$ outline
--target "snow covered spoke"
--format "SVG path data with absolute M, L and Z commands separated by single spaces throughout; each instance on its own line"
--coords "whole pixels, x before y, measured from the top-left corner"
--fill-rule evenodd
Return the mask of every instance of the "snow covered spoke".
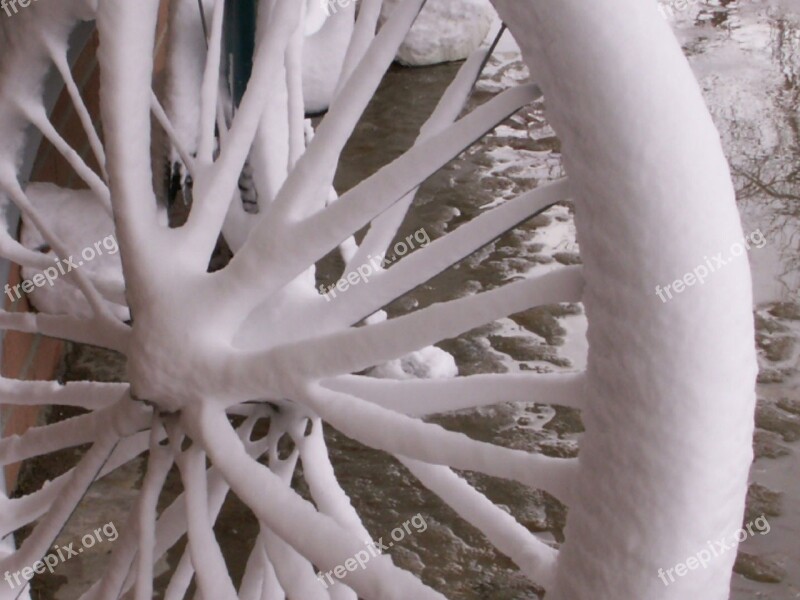
M 322 385 L 332 390 L 352 395 L 382 407 L 410 416 L 420 417 L 440 413 L 474 408 L 508 402 L 554 404 L 581 409 L 584 405 L 585 375 L 581 373 L 513 374 L 483 374 L 445 379 L 409 380 L 388 380 L 362 376 L 348 375 L 321 381 Z
M 205 166 L 212 164 L 213 156 L 219 88 L 221 49 L 225 0 L 214 0 L 206 61 L 200 98 L 200 118 L 198 152 L 198 160 Z
M 300 456 L 303 466 L 303 474 L 314 502 L 321 512 L 334 518 L 339 524 L 348 529 L 365 541 L 372 539 L 351 503 L 349 498 L 339 484 L 330 461 L 323 433 L 323 423 L 319 418 L 312 420 L 312 430 L 308 435 L 297 441 L 300 451 Z
M 104 347 L 125 353 L 128 345 L 129 328 L 117 321 L 120 325 L 109 326 L 107 323 L 58 315 L 51 315 L 40 313 L 16 313 L 0 311 L 0 328 L 31 333 L 38 333 L 62 339 Z
M 159 224 L 156 198 L 152 186 L 152 173 L 150 157 L 151 138 L 149 128 L 152 97 L 152 50 L 155 46 L 155 34 L 159 4 L 159 0 L 144 0 L 134 3 L 123 0 L 105 0 L 98 4 L 97 22 L 100 44 L 98 55 L 102 91 L 101 114 L 104 125 L 104 133 L 117 237 L 122 253 L 127 256 L 126 277 L 136 279 L 138 287 L 147 287 L 151 282 L 148 259 L 154 261 L 159 259 L 151 255 L 155 247 L 163 247 L 167 242 L 167 232 Z M 149 240 L 148 245 L 140 242 L 145 239 Z
M 305 128 L 305 112 L 303 92 L 303 47 L 305 36 L 304 27 L 298 26 L 293 34 L 286 49 L 285 62 L 288 114 L 288 150 L 287 173 L 292 170 L 306 149 Z
M 99 416 L 96 412 L 58 422 L 54 424 L 30 428 L 20 435 L 7 436 L 0 439 L 0 465 L 7 465 L 25 460 L 32 457 L 47 454 L 59 450 L 74 447 L 92 441 L 95 434 L 94 427 Z
M 113 549 L 109 566 L 104 575 L 85 593 L 81 596 L 81 600 L 103 600 L 107 598 L 117 598 L 121 596 L 126 579 L 132 580 L 126 589 L 132 587 L 136 577 L 131 578 L 130 573 L 133 562 L 138 550 L 140 539 L 140 513 L 142 509 L 142 503 L 146 501 L 148 495 L 140 493 L 119 538 L 118 542 Z M 167 437 L 163 430 L 157 429 L 154 433 L 152 429 L 148 432 L 142 432 L 121 441 L 111 458 L 107 467 L 112 466 L 116 454 L 127 444 L 131 453 L 126 456 L 128 460 L 151 446 L 155 442 L 160 442 Z M 160 456 L 156 470 L 163 468 Z M 154 558 L 161 556 L 157 553 Z M 132 444 L 135 439 L 136 445 Z
M 289 598 L 301 598 L 311 600 L 330 600 L 331 596 L 321 584 L 315 575 L 313 565 L 289 545 L 262 524 L 262 538 L 267 558 L 272 566 L 278 583 Z
M 3 516 L 4 521 L 0 530 L 0 537 L 6 537 L 49 511 L 53 503 L 61 494 L 70 481 L 73 474 L 73 469 L 54 480 L 45 484 L 43 488 L 20 498 L 7 498 L 0 495 L 0 512 Z
M 158 520 L 154 556 L 157 561 L 169 548 L 173 547 L 187 530 L 186 493 L 182 492 L 161 514 Z M 165 593 L 165 600 L 183 600 L 194 575 L 194 570 L 189 549 L 186 549 L 178 564 Z M 212 466 L 207 472 L 208 492 L 208 512 L 211 523 L 215 523 L 229 489 L 218 469 Z M 238 437 L 244 441 L 248 438 L 253 424 L 259 418 L 250 416 L 237 430 Z M 265 451 L 261 444 L 248 444 L 247 450 L 250 456 L 257 458 Z M 131 581 L 127 581 L 123 590 L 130 589 Z
M 341 527 L 330 518 L 317 512 L 314 507 L 281 482 L 280 478 L 248 456 L 223 413 L 212 409 L 203 409 L 197 416 L 196 426 L 199 430 L 201 439 L 212 461 L 222 472 L 234 491 L 270 529 L 322 570 L 331 570 L 363 548 L 363 542 Z M 348 584 L 361 596 L 367 599 L 382 597 L 392 598 L 412 596 L 421 600 L 444 600 L 444 596 L 424 585 L 411 574 L 395 567 L 387 555 L 371 560 L 368 569 L 352 571 L 348 576 Z
M 204 269 L 215 245 L 241 173 L 260 123 L 267 97 L 277 76 L 283 69 L 285 52 L 291 36 L 298 24 L 301 3 L 287 2 L 278 2 L 270 13 L 267 25 L 263 33 L 254 58 L 253 73 L 217 160 L 207 173 L 198 173 L 199 178 L 196 182 L 195 201 L 185 227 L 183 244 L 190 250 L 189 255 L 199 259 Z
M 14 572 L 34 563 L 45 555 L 68 519 L 106 462 L 120 438 L 120 434 L 112 428 L 101 429 L 93 446 L 84 456 L 74 471 L 57 504 L 38 524 L 16 553 L 0 561 L 0 570 Z
M 42 105 L 21 105 L 20 109 L 28 119 L 58 151 L 93 192 L 95 197 L 101 202 L 106 211 L 110 214 L 111 210 L 109 191 L 105 183 L 86 163 L 83 159 L 57 131 L 50 121 Z
M 67 61 L 67 46 L 53 47 L 58 44 L 51 39 L 48 40 L 51 59 L 62 77 L 76 113 L 84 130 L 95 158 L 97 162 L 104 180 L 108 180 L 106 169 L 106 158 L 103 146 L 93 122 L 92 117 L 84 101 Z
M 375 37 L 383 0 L 363 0 L 358 12 L 353 34 L 348 46 L 337 86 L 337 92 L 341 90 L 344 85 L 349 79 L 369 49 L 371 43 Z
M 456 120 L 463 109 L 484 67 L 505 29 L 502 28 L 491 47 L 475 50 L 461 67 L 441 98 L 435 109 L 420 130 L 416 143 L 421 142 L 444 130 Z M 416 195 L 418 187 L 406 194 L 403 199 L 373 221 L 363 241 L 356 252 L 348 262 L 344 272 L 348 272 L 366 263 L 369 255 L 377 256 L 389 246 Z
M 15 174 L 0 166 L 0 188 L 9 195 L 23 214 L 35 227 L 56 253 L 63 262 L 72 255 L 61 240 L 56 236 L 29 199 L 17 181 Z M 92 309 L 95 316 L 99 321 L 107 323 L 109 327 L 119 331 L 127 329 L 115 316 L 95 286 L 84 272 L 79 269 L 72 269 L 67 272 L 65 276 L 72 279 L 80 289 Z
M 46 484 L 40 489 L 23 497 L 11 499 L 0 496 L 0 512 L 6 520 L 0 528 L 0 536 L 4 537 L 45 514 L 61 496 L 63 491 L 73 478 L 74 468 Z M 141 432 L 120 441 L 98 475 L 98 479 L 124 465 L 147 449 L 148 432 Z
M 205 453 L 194 444 L 177 459 L 186 492 L 186 509 L 189 538 L 189 548 L 198 583 L 198 587 L 203 596 L 223 600 L 236 600 L 237 595 L 224 561 L 209 518 L 208 483 L 205 462 Z
M 297 218 L 311 214 L 323 206 L 336 169 L 341 152 L 389 66 L 393 60 L 402 41 L 415 19 L 425 0 L 406 0 L 398 5 L 372 42 L 367 53 L 353 73 L 346 81 L 341 92 L 337 94 L 302 158 L 291 173 L 270 208 L 261 219 L 261 223 L 271 223 L 272 227 L 281 226 Z
M 311 600 L 328 600 L 332 597 L 321 585 L 315 574 L 313 565 L 290 545 L 271 530 L 268 525 L 262 522 L 260 539 L 269 562 L 272 566 L 278 583 L 290 598 L 307 598 Z M 273 418 L 267 438 L 269 445 L 269 469 L 278 475 L 285 486 L 290 487 L 300 453 L 298 446 L 305 420 L 293 418 L 291 411 L 288 415 L 282 414 Z M 284 433 L 289 433 L 295 442 L 295 447 L 286 459 L 281 459 L 278 450 L 278 444 Z
M 576 459 L 557 459 L 474 440 L 465 435 L 367 403 L 352 396 L 328 390 L 318 385 L 309 389 L 302 399 L 324 419 L 344 434 L 368 446 L 394 454 L 428 463 L 450 466 L 457 469 L 474 471 L 519 482 L 534 488 L 543 489 L 565 501 L 569 501 L 569 490 L 574 483 L 577 467 Z
M 0 227 L 0 257 L 4 258 L 19 265 L 43 270 L 48 267 L 52 266 L 52 262 L 51 258 L 39 252 L 27 248 L 11 237 L 5 227 Z M 0 205 L 2 205 L 4 211 L 7 201 L 4 197 L 0 197 Z
M 537 85 L 527 84 L 502 92 L 450 126 L 418 143 L 397 159 L 341 196 L 340 200 L 324 211 L 317 211 L 300 224 L 307 229 L 323 225 L 337 226 L 340 220 L 360 211 L 360 219 L 350 225 L 351 231 L 365 225 L 365 216 L 374 217 L 399 200 L 407 193 L 412 190 L 504 120 L 540 96 L 540 91 Z M 377 195 L 377 200 L 371 201 L 371 195 Z
M 256 303 L 301 272 L 397 201 L 497 124 L 534 99 L 539 92 L 536 86 L 528 85 L 515 88 L 502 93 L 460 120 L 449 129 L 414 147 L 397 159 L 347 192 L 335 203 L 298 223 L 287 225 L 280 231 L 276 230 L 277 222 L 262 219 L 226 269 L 213 275 L 216 285 L 236 285 L 243 296 L 242 300 Z M 304 239 L 290 255 L 287 251 L 289 240 Z
M 118 418 L 124 420 L 132 427 L 136 429 L 143 427 L 145 422 L 139 405 L 133 404 L 125 398 L 113 406 L 52 424 L 30 428 L 22 434 L 0 438 L 0 465 L 6 465 L 32 457 L 79 445 L 91 441 L 97 429 L 101 429 Z
M 261 353 L 254 353 L 243 359 L 243 363 L 252 363 L 252 367 L 276 353 L 282 353 L 287 360 L 294 361 L 298 369 L 313 377 L 327 377 L 360 371 L 368 367 L 403 356 L 411 352 L 446 339 L 455 337 L 471 329 L 538 305 L 580 301 L 583 287 L 581 267 L 565 267 L 531 279 L 517 281 L 489 291 L 447 302 L 435 304 L 409 314 L 372 325 L 349 329 L 309 341 L 305 341 Z
M 441 498 L 465 520 L 481 531 L 498 550 L 513 560 L 531 580 L 548 588 L 554 579 L 557 551 L 538 539 L 504 510 L 496 505 L 447 467 L 432 465 L 402 457 L 397 458 L 422 484 Z
M 0 377 L 0 404 L 32 406 L 41 405 L 51 405 L 74 406 L 89 409 L 100 409 L 112 405 L 128 392 L 128 385 L 120 383 L 106 383 L 78 381 L 61 384 L 55 381 L 26 381 Z
M 265 553 L 262 536 L 258 536 L 248 560 L 239 591 L 240 600 L 261 600 L 261 598 L 267 598 L 279 600 L 285 600 L 285 595 L 277 580 L 274 569 Z M 177 599 L 165 597 L 165 600 L 175 600 Z
M 152 92 L 151 99 L 151 109 L 153 114 L 169 138 L 172 145 L 178 153 L 183 163 L 190 175 L 195 176 L 196 171 L 195 160 L 188 152 L 160 102 L 154 92 Z
M 151 424 L 148 463 L 139 497 L 137 509 L 138 517 L 138 564 L 136 584 L 134 594 L 134 600 L 151 600 L 153 596 L 153 568 L 155 561 L 154 555 L 156 519 L 158 499 L 170 469 L 173 463 L 173 454 L 169 448 L 162 446 L 159 442 L 163 432 L 160 418 L 157 413 L 153 413 Z
M 568 181 L 562 180 L 532 190 L 485 213 L 399 261 L 387 271 L 376 274 L 369 285 L 352 288 L 346 296 L 325 300 L 319 298 L 319 304 L 330 304 L 331 314 L 330 325 L 341 327 L 355 324 L 399 297 L 496 239 L 504 233 L 556 203 L 567 199 L 569 195 Z M 357 267 L 367 263 L 354 260 L 350 261 Z

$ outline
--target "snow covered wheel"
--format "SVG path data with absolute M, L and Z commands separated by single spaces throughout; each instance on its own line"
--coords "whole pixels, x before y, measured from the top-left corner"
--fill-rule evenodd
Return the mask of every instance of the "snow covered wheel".
M 303 119 L 302 51 L 304 38 L 326 30 L 317 0 L 261 2 L 251 78 L 240 102 L 229 103 L 219 88 L 224 0 L 205 0 L 207 54 L 195 0 L 171 1 L 168 59 L 174 67 L 166 110 L 151 89 L 159 0 L 38 0 L 4 23 L 0 70 L 0 188 L 62 262 L 79 251 L 82 239 L 47 219 L 38 202 L 59 202 L 104 218 L 119 247 L 124 284 L 107 272 L 74 269 L 58 274 L 82 292 L 69 314 L 0 313 L 0 326 L 102 346 L 126 354 L 130 384 L 67 384 L 0 379 L 0 403 L 18 405 L 69 405 L 88 409 L 83 415 L 0 440 L 3 465 L 81 444 L 93 444 L 73 470 L 28 496 L 0 499 L 0 523 L 4 537 L 35 521 L 31 534 L 0 562 L 0 573 L 16 573 L 40 561 L 94 480 L 150 450 L 141 492 L 106 569 L 84 599 L 152 598 L 154 563 L 188 531 L 188 547 L 164 597 L 182 599 L 194 577 L 203 599 L 444 598 L 383 554 L 326 587 L 316 575 L 350 563 L 371 538 L 331 469 L 322 433 L 323 422 L 370 447 L 389 452 L 546 591 L 548 599 L 725 599 L 735 551 L 667 587 L 658 573 L 740 527 L 750 461 L 756 367 L 747 261 L 726 266 L 701 292 L 662 302 L 653 291 L 742 237 L 727 166 L 697 85 L 656 3 L 637 0 L 493 0 L 521 47 L 534 82 L 502 92 L 468 114 L 459 116 L 490 50 L 480 49 L 464 63 L 411 150 L 334 200 L 332 184 L 340 154 L 424 1 L 404 0 L 375 35 L 381 0 L 364 0 L 339 57 L 341 72 L 329 110 L 311 136 Z M 509 200 L 379 272 L 370 282 L 328 302 L 315 287 L 314 264 L 341 244 L 349 273 L 387 249 L 421 182 L 543 91 L 570 177 Z M 390 381 L 357 374 L 489 322 L 540 304 L 584 301 L 589 324 L 589 367 L 581 374 L 493 374 L 430 380 Z M 387 320 L 380 309 L 523 221 L 565 199 L 573 199 L 584 266 L 564 268 Z M 481 442 L 423 420 L 427 415 L 496 403 L 532 400 L 580 408 L 586 428 L 579 459 L 552 458 Z M 571 507 L 562 548 L 543 542 L 452 470 L 480 472 L 548 491 Z M 30 125 L 56 146 L 90 190 L 78 196 L 24 186 L 16 172 Z M 170 136 L 179 177 L 191 176 L 193 201 L 185 225 L 170 228 L 152 185 L 151 115 Z M 227 569 L 212 526 L 229 489 L 249 506 L 261 526 L 238 590 Z M 97 20 L 103 136 L 94 127 L 66 62 L 71 32 L 81 20 Z M 94 172 L 58 134 L 44 107 L 41 87 L 52 64 L 61 72 L 101 168 Z M 52 273 L 54 258 L 25 247 L 2 230 L 0 255 L 27 268 Z M 158 497 L 173 463 L 179 468 L 184 492 L 169 507 L 157 512 Z M 209 273 L 209 263 L 221 232 L 234 254 L 226 267 Z M 255 211 L 247 212 L 240 182 L 248 168 L 258 192 Z M 299 460 L 313 504 L 290 487 Z M 268 419 L 269 434 L 252 440 L 253 428 Z M 0 585 L 0 598 L 14 598 L 25 591 Z M 285 457 L 278 448 L 285 435 L 295 444 Z M 357 247 L 351 236 L 369 224 L 368 232 Z

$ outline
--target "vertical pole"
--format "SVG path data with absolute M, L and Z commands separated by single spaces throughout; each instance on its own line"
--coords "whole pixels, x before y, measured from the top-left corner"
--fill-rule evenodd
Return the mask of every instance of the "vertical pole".
M 223 34 L 223 58 L 222 62 L 224 73 L 234 110 L 238 107 L 244 94 L 252 72 L 256 32 L 256 21 L 258 5 L 258 0 L 227 0 L 225 4 Z

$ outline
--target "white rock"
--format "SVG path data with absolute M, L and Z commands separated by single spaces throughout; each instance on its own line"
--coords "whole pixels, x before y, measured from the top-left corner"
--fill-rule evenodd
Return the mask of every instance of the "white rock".
M 370 375 L 374 377 L 386 379 L 434 379 L 454 377 L 458 375 L 458 368 L 452 355 L 435 346 L 429 346 L 413 352 L 402 358 L 390 361 L 371 370 Z
M 489 0 L 428 0 L 422 11 L 398 52 L 397 59 L 401 64 L 412 66 L 420 66 L 436 64 L 464 59 L 482 43 L 496 17 Z M 385 22 L 400 0 L 384 0 L 381 18 L 381 22 Z

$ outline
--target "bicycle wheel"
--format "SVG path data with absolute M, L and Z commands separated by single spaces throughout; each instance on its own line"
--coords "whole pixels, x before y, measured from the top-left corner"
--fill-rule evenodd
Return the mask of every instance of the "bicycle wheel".
M 0 325 L 114 349 L 126 355 L 130 384 L 53 384 L 2 379 L 4 404 L 81 406 L 86 414 L 0 441 L 3 465 L 85 443 L 92 445 L 73 470 L 35 493 L 3 502 L 3 535 L 37 521 L 24 543 L 0 564 L 0 571 L 18 572 L 42 558 L 94 479 L 150 450 L 141 491 L 107 569 L 84 598 L 153 597 L 153 563 L 188 532 L 188 547 L 164 597 L 183 598 L 193 576 L 204 598 L 443 598 L 384 554 L 324 585 L 315 572 L 334 572 L 362 553 L 369 534 L 334 476 L 322 436 L 323 422 L 366 445 L 392 455 L 554 598 L 726 598 L 735 552 L 667 586 L 657 575 L 741 524 L 750 458 L 756 367 L 747 262 L 732 263 L 696 294 L 664 303 L 651 292 L 742 237 L 732 186 L 717 135 L 681 50 L 654 5 L 626 0 L 548 4 L 524 0 L 495 0 L 536 82 L 505 91 L 464 116 L 459 116 L 489 51 L 483 48 L 467 60 L 409 151 L 332 202 L 331 186 L 341 152 L 424 1 L 405 0 L 375 34 L 381 1 L 363 0 L 331 106 L 312 136 L 305 130 L 301 62 L 305 16 L 319 17 L 303 3 L 263 2 L 259 10 L 252 75 L 238 108 L 226 107 L 219 83 L 224 1 L 207 2 L 208 53 L 181 37 L 193 0 L 170 4 L 173 43 L 167 56 L 196 74 L 197 92 L 170 95 L 166 112 L 151 90 L 160 2 L 41 0 L 15 15 L 0 70 L 0 187 L 63 262 L 77 250 L 58 235 L 18 180 L 17 159 L 30 124 L 56 145 L 90 189 L 91 212 L 109 211 L 121 255 L 125 295 L 114 284 L 76 268 L 64 274 L 83 294 L 92 316 L 3 313 Z M 381 271 L 372 281 L 328 302 L 315 287 L 314 264 L 369 224 L 362 244 L 345 250 L 348 274 L 388 247 L 421 182 L 543 91 L 570 177 L 509 200 Z M 583 301 L 589 323 L 588 369 L 582 374 L 496 374 L 417 381 L 376 380 L 357 373 L 534 305 Z M 379 312 L 387 304 L 544 209 L 569 198 L 574 202 L 583 268 L 569 267 L 389 319 Z M 580 408 L 586 426 L 579 459 L 552 458 L 475 440 L 425 421 L 427 415 L 496 403 L 532 400 Z M 45 112 L 40 88 L 52 62 L 74 89 L 65 60 L 71 30 L 83 19 L 95 19 L 99 38 L 102 142 L 73 94 L 102 169 L 95 173 L 60 137 Z M 559 550 L 540 540 L 452 469 L 510 479 L 551 493 L 570 506 L 565 542 Z M 153 189 L 151 115 L 161 124 L 192 183 L 192 205 L 184 225 L 171 228 Z M 260 524 L 259 535 L 238 590 L 229 574 L 212 525 L 229 489 L 250 508 Z M 25 248 L 6 235 L 0 245 L 3 256 L 31 268 L 52 268 L 53 260 Z M 157 501 L 173 463 L 179 469 L 184 492 L 169 507 L 157 512 Z M 245 212 L 237 187 L 249 163 L 258 193 L 258 212 Z M 228 265 L 212 273 L 207 269 L 221 231 L 234 252 Z M 299 460 L 313 504 L 290 487 Z M 268 435 L 253 440 L 253 427 L 268 421 Z

